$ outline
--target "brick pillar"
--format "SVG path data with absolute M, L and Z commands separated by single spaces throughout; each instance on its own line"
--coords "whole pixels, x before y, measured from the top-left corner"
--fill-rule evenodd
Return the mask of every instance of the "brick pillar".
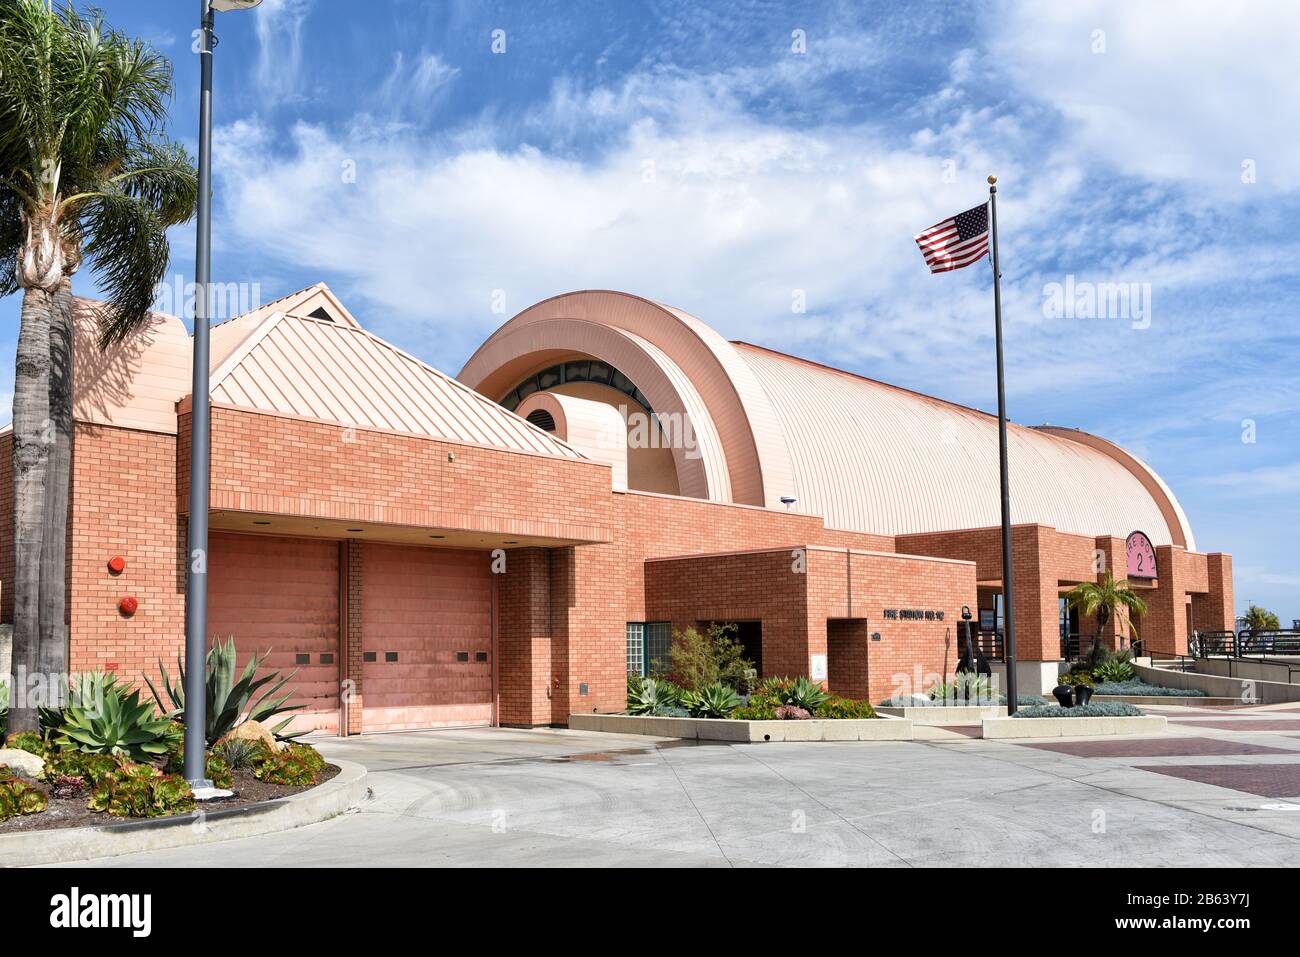
M 1195 627 L 1200 630 L 1234 630 L 1235 622 L 1232 564 L 1232 556 L 1222 553 L 1207 554 L 1208 592 L 1195 606 Z
M 1040 536 L 1044 530 L 1037 526 L 1017 526 L 1012 529 L 1017 650 L 1017 657 L 1023 661 L 1054 661 L 1059 659 L 1059 588 L 1055 569 L 1043 567 L 1043 551 L 1040 547 Z
M 532 726 L 549 724 L 552 720 L 548 689 L 552 672 L 551 551 L 542 547 L 508 551 L 505 575 L 499 576 L 498 669 L 498 685 L 500 696 L 499 722 L 504 725 Z
M 1098 572 L 1096 580 L 1099 584 L 1109 572 L 1117 581 L 1127 577 L 1127 558 L 1126 543 L 1124 539 L 1106 536 L 1096 538 L 1097 547 L 1102 553 L 1104 563 Z M 1111 650 L 1117 650 L 1122 646 L 1127 647 L 1131 636 L 1129 629 L 1122 620 L 1125 615 L 1121 612 L 1114 612 L 1104 629 L 1100 629 L 1100 641 Z M 1090 616 L 1090 624 L 1086 628 L 1081 619 L 1081 633 L 1098 633 L 1096 616 Z M 1087 649 L 1081 649 L 1085 654 Z
M 344 544 L 344 571 L 346 594 L 345 638 L 348 686 L 343 689 L 347 704 L 347 725 L 344 734 L 359 734 L 362 730 L 362 685 L 363 665 L 362 602 L 363 542 L 348 539 Z
M 1175 546 L 1158 546 L 1157 551 L 1157 588 L 1143 593 L 1148 605 L 1148 614 L 1142 617 L 1141 634 L 1145 651 L 1156 651 L 1173 654 L 1187 654 L 1187 593 L 1182 576 L 1181 560 L 1185 554 L 1184 550 Z

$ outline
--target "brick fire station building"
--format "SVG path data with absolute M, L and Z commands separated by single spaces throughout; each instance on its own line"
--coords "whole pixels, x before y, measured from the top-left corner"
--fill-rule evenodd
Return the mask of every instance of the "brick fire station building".
M 494 332 L 453 379 L 372 335 L 320 284 L 214 327 L 212 335 L 210 631 L 297 673 L 303 725 L 345 733 L 477 724 L 562 725 L 571 712 L 622 709 L 626 675 L 664 655 L 671 630 L 712 621 L 732 621 L 763 674 L 813 674 L 835 691 L 876 701 L 951 673 L 961 654 L 963 605 L 989 630 L 1001 624 L 996 417 L 720 335 L 692 315 L 626 293 L 584 290 L 534 304 Z M 79 302 L 69 586 L 72 668 L 136 676 L 174 658 L 182 646 L 192 342 L 180 320 L 165 316 L 106 354 L 94 347 L 95 303 Z M 1064 635 L 1097 631 L 1062 606 L 1061 594 L 1105 568 L 1142 586 L 1150 611 L 1138 625 L 1147 650 L 1184 651 L 1191 629 L 1233 627 L 1231 557 L 1198 551 L 1188 520 L 1165 482 L 1137 458 L 1106 440 L 1066 428 L 1010 428 L 1020 688 L 1033 691 L 1053 685 Z M 4 621 L 12 621 L 13 529 L 11 434 L 0 432 L 0 580 Z M 1139 555 L 1154 556 L 1155 567 L 1130 568 L 1125 546 L 1135 532 Z M 1112 623 L 1102 638 L 1114 646 L 1129 637 Z M 139 601 L 131 617 L 118 610 L 124 595 Z

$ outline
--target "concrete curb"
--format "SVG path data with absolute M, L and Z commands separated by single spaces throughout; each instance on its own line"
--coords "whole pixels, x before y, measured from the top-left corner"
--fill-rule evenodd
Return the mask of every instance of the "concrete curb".
M 135 820 L 100 826 L 41 830 L 0 836 L 0 866 L 15 867 L 78 861 L 177 847 L 190 847 L 284 831 L 327 820 L 359 805 L 367 793 L 366 768 L 349 761 L 330 760 L 341 769 L 335 777 L 316 787 L 282 798 L 241 807 L 163 818 Z
M 800 741 L 844 741 L 913 740 L 913 726 L 910 720 L 885 715 L 874 719 L 755 720 L 707 719 L 600 714 L 570 714 L 568 727 L 573 730 L 727 742 L 754 743 Z
M 982 721 L 982 738 L 987 739 L 1040 738 L 1109 735 L 1144 735 L 1164 733 L 1167 729 L 1167 719 L 1163 716 L 1146 715 L 1125 717 L 1029 718 L 987 718 Z
M 933 726 L 946 726 L 968 724 L 978 724 L 983 718 L 1006 717 L 1008 707 L 995 705 L 985 706 L 936 706 L 876 707 L 877 713 L 894 717 L 905 718 L 912 721 L 914 725 Z

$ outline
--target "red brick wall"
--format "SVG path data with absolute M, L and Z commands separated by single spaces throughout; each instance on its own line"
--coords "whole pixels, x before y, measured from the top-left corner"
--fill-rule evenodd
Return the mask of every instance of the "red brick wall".
M 363 543 L 350 539 L 345 544 L 341 556 L 344 566 L 341 572 L 341 580 L 345 589 L 345 606 L 343 610 L 345 625 L 346 665 L 342 694 L 348 734 L 361 733 L 363 726 L 363 659 L 362 628 L 364 560 Z
M 500 577 L 498 615 L 498 670 L 499 720 L 500 724 L 528 726 L 552 721 L 549 690 L 552 672 L 551 645 L 553 632 L 551 614 L 551 550 L 542 548 L 513 549 L 507 553 L 506 573 Z
M 587 540 L 610 540 L 612 514 L 609 467 L 595 464 L 479 447 L 220 407 L 212 410 L 211 508 Z M 187 475 L 183 475 L 181 509 L 187 509 Z M 181 429 L 188 431 L 190 414 L 181 415 Z
M 159 657 L 173 670 L 176 654 L 184 645 L 185 529 L 176 509 L 177 447 L 176 436 L 78 423 L 74 441 L 70 563 L 71 569 L 71 666 L 72 671 L 110 670 L 129 680 L 146 673 L 156 676 Z M 116 610 L 120 596 L 135 595 L 140 609 L 129 619 Z M 126 570 L 119 576 L 110 575 L 106 562 L 118 553 L 126 559 Z
M 789 549 L 652 561 L 646 563 L 648 618 L 671 620 L 675 630 L 707 620 L 762 620 L 763 676 L 809 674 L 812 655 L 828 655 L 828 685 L 833 689 L 850 688 L 876 702 L 897 693 L 924 689 L 956 666 L 956 634 L 962 605 L 975 602 L 975 568 L 970 564 L 810 547 L 804 550 L 806 572 L 799 572 Z M 885 619 L 885 609 L 917 609 L 944 613 L 943 620 Z M 880 641 L 869 641 L 871 633 L 880 633 Z

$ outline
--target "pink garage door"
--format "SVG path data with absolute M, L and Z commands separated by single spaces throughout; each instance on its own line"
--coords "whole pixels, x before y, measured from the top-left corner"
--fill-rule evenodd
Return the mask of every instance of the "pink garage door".
M 338 542 L 212 532 L 210 538 L 208 635 L 224 640 L 233 634 L 241 669 L 252 653 L 268 653 L 267 668 L 298 672 L 290 687 L 294 693 L 293 702 L 305 705 L 295 715 L 291 729 L 337 732 L 339 709 L 339 547 Z
M 492 718 L 492 586 L 488 555 L 482 552 L 365 544 L 362 559 L 362 695 L 364 732 L 491 724 Z

